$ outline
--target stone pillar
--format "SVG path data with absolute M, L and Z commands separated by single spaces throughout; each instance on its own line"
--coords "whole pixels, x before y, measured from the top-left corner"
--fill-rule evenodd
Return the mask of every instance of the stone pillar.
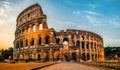
M 68 36 L 69 42 L 69 46 L 73 45 L 72 44 L 72 40 L 73 41 L 71 37 L 71 35 Z
M 42 45 L 45 44 L 45 39 L 43 35 L 41 37 L 41 43 Z
M 50 42 L 51 44 L 55 43 L 54 32 L 51 32 L 50 35 Z
M 30 27 L 30 32 L 34 31 L 33 30 L 33 26 L 32 25 L 28 26 Z
M 86 42 L 86 36 L 84 36 L 84 44 L 85 56 L 86 58 L 85 59 L 87 60 L 87 53 Z
M 42 48 L 41 50 L 41 59 L 43 62 L 44 58 L 44 52 Z
M 23 39 L 23 50 L 25 46 L 26 41 L 25 43 L 25 39 Z
M 90 61 L 92 61 L 92 54 L 91 56 L 92 51 L 91 46 L 92 46 L 90 40 L 89 41 L 89 51 L 90 57 Z M 89 39 L 90 39 L 90 38 L 89 37 Z
M 63 60 L 62 49 L 61 47 L 59 50 L 59 59 L 62 61 Z
M 34 44 L 36 49 L 37 47 L 38 49 L 38 36 L 36 36 L 34 40 L 35 40 L 35 44 Z
M 28 39 L 28 48 L 30 48 L 30 39 Z
M 80 51 L 80 56 L 79 54 L 80 58 L 80 62 L 82 59 L 82 46 L 81 35 L 80 38 L 80 49 L 79 47 Z
M 27 27 L 25 27 L 24 32 L 26 34 L 28 32 Z
M 38 31 L 39 31 L 39 24 L 36 20 L 35 22 L 35 30 Z
M 50 51 L 50 61 L 53 61 L 53 53 L 51 48 Z

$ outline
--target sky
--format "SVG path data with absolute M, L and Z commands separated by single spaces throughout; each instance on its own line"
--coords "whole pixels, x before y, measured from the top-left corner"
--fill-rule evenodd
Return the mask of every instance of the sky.
M 69 29 L 76 29 L 90 31 L 98 34 L 103 37 L 104 43 L 104 47 L 109 46 L 113 46 L 120 47 L 120 7 L 120 0 L 0 0 L 0 49 L 6 49 L 9 47 L 13 47 L 13 42 L 15 38 L 14 35 L 16 27 L 16 21 L 17 17 L 19 14 L 21 12 L 26 8 L 33 4 L 37 3 L 41 6 L 44 13 L 45 14 L 47 15 L 47 23 L 49 27 L 49 28 L 53 28 L 57 31 Z

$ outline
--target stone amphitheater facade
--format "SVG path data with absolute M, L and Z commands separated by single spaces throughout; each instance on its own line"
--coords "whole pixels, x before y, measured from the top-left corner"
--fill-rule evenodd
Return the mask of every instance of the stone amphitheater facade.
M 33 60 L 48 61 L 65 60 L 73 60 L 78 61 L 76 60 L 87 61 L 103 61 L 104 59 L 104 52 L 103 41 L 102 37 L 92 32 L 82 30 L 70 29 L 65 30 L 67 31 L 61 30 L 60 32 L 56 32 L 53 28 L 48 28 L 48 26 L 46 20 L 46 16 L 43 12 L 39 4 L 35 4 L 30 6 L 21 12 L 18 16 L 16 22 L 17 22 L 16 27 L 15 35 L 14 46 L 13 58 L 16 60 Z

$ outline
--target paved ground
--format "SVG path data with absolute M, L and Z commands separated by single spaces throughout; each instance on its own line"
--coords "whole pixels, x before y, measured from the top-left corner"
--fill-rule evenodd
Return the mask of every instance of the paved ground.
M 10 63 L 0 63 L 0 70 L 28 70 L 32 68 L 40 67 L 48 65 L 53 63 L 55 62 L 29 62 L 27 63 L 23 62 L 20 62 L 12 64 Z
M 47 67 L 40 69 L 38 70 L 106 70 L 104 69 L 103 69 L 95 67 L 88 66 L 76 63 L 67 62 L 64 62 L 57 64 Z

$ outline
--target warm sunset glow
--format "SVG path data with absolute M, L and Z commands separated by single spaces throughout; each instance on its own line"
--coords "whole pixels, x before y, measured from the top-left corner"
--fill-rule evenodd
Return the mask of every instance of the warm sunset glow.
M 73 2 L 75 0 L 59 0 L 61 1 L 53 0 L 16 0 L 0 0 L 0 49 L 2 48 L 6 49 L 9 47 L 13 47 L 14 35 L 15 30 L 16 26 L 16 20 L 18 16 L 19 13 L 27 7 L 35 3 L 39 3 L 42 6 L 44 13 L 50 17 L 47 17 L 47 21 L 49 24 L 50 28 L 53 27 L 58 31 L 62 29 L 66 29 L 70 28 L 75 29 L 80 29 L 94 32 L 102 36 L 104 40 L 104 45 L 107 46 L 120 46 L 120 30 L 120 26 L 119 21 L 120 23 L 120 18 L 119 1 L 113 0 L 102 0 L 102 1 L 100 0 L 92 2 L 92 1 L 85 2 L 80 0 L 81 1 L 77 1 Z M 39 27 L 41 27 L 40 30 L 42 29 L 42 25 Z

